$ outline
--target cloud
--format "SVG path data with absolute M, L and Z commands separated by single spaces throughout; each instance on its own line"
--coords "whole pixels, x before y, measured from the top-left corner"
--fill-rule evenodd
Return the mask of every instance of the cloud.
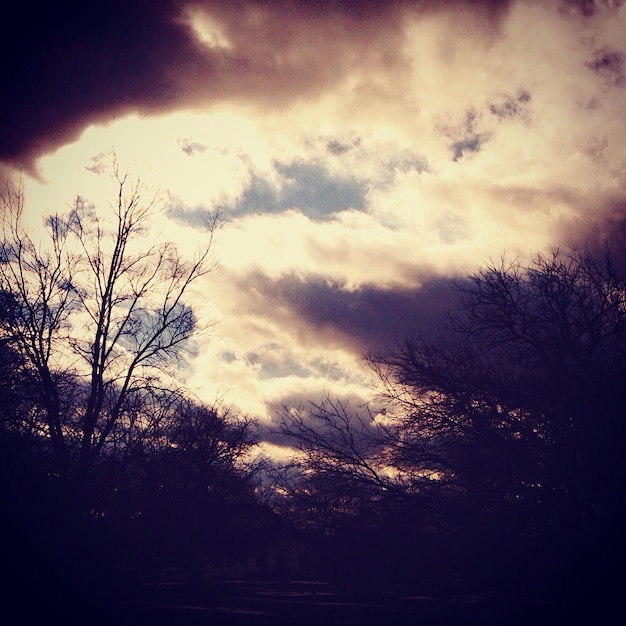
M 86 126 L 133 113 L 152 116 L 179 108 L 197 107 L 221 101 L 247 101 L 271 109 L 314 96 L 357 70 L 365 75 L 383 69 L 390 72 L 402 65 L 403 16 L 437 13 L 462 6 L 480 16 L 489 30 L 502 18 L 510 2 L 490 0 L 442 3 L 434 1 L 321 1 L 313 3 L 297 0 L 286 3 L 251 0 L 225 3 L 214 0 L 148 2 L 144 0 L 112 0 L 108 2 L 69 2 L 37 5 L 36 10 L 28 3 L 13 3 L 3 14 L 13 36 L 3 38 L 0 49 L 4 63 L 3 88 L 5 95 L 0 106 L 1 159 L 32 170 L 35 158 L 79 137 Z
M 563 11 L 573 11 L 585 17 L 591 17 L 599 13 L 614 11 L 615 10 L 624 4 L 624 0 L 562 0 L 560 4 L 560 9 Z
M 75 12 L 44 7 L 31 32 L 4 59 L 23 58 L 22 70 L 9 63 L 2 87 L 14 96 L 0 101 L 1 160 L 40 168 L 39 187 L 26 175 L 32 223 L 40 225 L 40 212 L 59 209 L 78 192 L 92 200 L 93 185 L 102 183 L 102 155 L 112 144 L 124 163 L 147 163 L 148 182 L 162 189 L 169 205 L 157 228 L 185 250 L 201 237 L 205 218 L 220 205 L 227 220 L 214 245 L 223 270 L 203 288 L 220 321 L 216 335 L 200 346 L 191 378 L 210 397 L 218 391 L 253 415 L 290 397 L 314 398 L 331 389 L 346 395 L 361 393 L 359 352 L 391 343 L 413 328 L 437 329 L 455 298 L 451 282 L 505 252 L 524 260 L 551 246 L 623 237 L 626 155 L 623 25 L 626 14 L 620 3 L 519 0 L 498 3 L 419 1 L 360 2 L 322 1 L 149 2 L 112 0 L 107 6 L 84 4 Z M 64 21 L 57 29 L 51 27 L 54 9 Z
M 259 380 L 264 380 L 289 377 L 307 378 L 313 374 L 308 368 L 299 362 L 292 356 L 286 354 L 286 349 L 276 342 L 260 346 L 260 349 L 250 352 L 246 352 L 243 357 L 248 366 L 254 366 L 258 367 L 258 371 L 257 375 Z
M 207 149 L 207 146 L 198 142 L 192 141 L 186 138 L 182 143 L 181 150 L 189 156 L 192 156 L 193 154 L 202 153 Z
M 594 72 L 602 77 L 607 85 L 622 88 L 626 86 L 625 62 L 626 54 L 623 52 L 607 46 L 594 51 L 594 59 L 586 63 L 587 67 Z
M 174 203 L 167 206 L 166 215 L 172 220 L 181 225 L 185 225 L 200 229 L 204 229 L 210 222 L 213 213 L 210 208 L 199 206 L 191 208 L 179 203 Z
M 192 374 L 187 381 L 188 386 L 207 401 L 222 396 L 245 413 L 264 419 L 269 419 L 272 407 L 281 406 L 295 396 L 311 399 L 320 398 L 331 390 L 345 394 L 365 396 L 364 378 L 369 375 L 359 356 L 350 350 L 311 334 L 309 325 L 300 321 L 284 304 L 267 300 L 251 284 L 242 290 L 242 281 L 236 281 L 231 273 L 227 272 L 221 278 L 222 286 L 215 304 L 222 307 L 222 316 L 211 337 L 204 340 L 193 362 Z
M 362 353 L 392 345 L 419 329 L 425 332 L 437 332 L 446 322 L 446 313 L 455 304 L 458 294 L 455 285 L 462 281 L 461 276 L 455 279 L 425 276 L 420 288 L 400 286 L 384 287 L 371 284 L 350 289 L 345 283 L 324 276 L 285 274 L 274 279 L 257 271 L 240 278 L 238 286 L 242 294 L 249 294 L 250 298 L 244 306 L 258 315 L 295 330 L 296 335 L 308 335 L 317 341 L 332 346 L 342 345 Z
M 464 118 L 461 122 L 454 125 L 446 125 L 442 127 L 442 133 L 447 137 L 453 140 L 449 147 L 452 152 L 452 161 L 456 162 L 469 153 L 479 152 L 491 138 L 498 129 L 484 130 L 490 127 L 487 112 L 501 122 L 521 121 L 527 125 L 530 121 L 529 105 L 531 101 L 531 95 L 527 89 L 520 89 L 516 95 L 505 94 L 483 105 L 480 110 L 471 108 L 465 112 Z
M 468 152 L 478 152 L 482 146 L 490 137 L 490 133 L 480 133 L 476 132 L 477 123 L 479 119 L 479 113 L 473 108 L 466 111 L 462 122 L 453 126 L 444 126 L 441 131 L 445 136 L 453 140 L 449 147 L 452 151 L 453 161 L 456 162 Z
M 576 198 L 571 201 L 583 205 L 580 210 L 574 213 L 570 220 L 566 220 L 560 225 L 556 239 L 564 246 L 576 248 L 587 248 L 603 253 L 608 244 L 611 251 L 622 272 L 626 275 L 626 194 L 622 191 L 617 192 L 611 190 L 594 196 L 593 200 L 589 198 Z M 594 211 L 588 210 L 592 202 Z
M 298 161 L 286 163 L 275 161 L 271 171 L 264 175 L 251 170 L 249 180 L 240 196 L 230 201 L 222 202 L 220 210 L 223 218 L 227 220 L 237 219 L 247 215 L 270 214 L 279 214 L 291 209 L 296 210 L 315 222 L 328 220 L 341 211 L 365 209 L 366 182 L 349 175 L 341 175 L 332 173 L 321 163 Z M 168 209 L 168 213 L 173 219 L 196 226 L 202 224 L 210 210 L 202 206 L 191 208 L 176 203 Z
M 489 104 L 489 112 L 500 120 L 522 119 L 525 122 L 529 122 L 530 118 L 528 107 L 531 100 L 531 95 L 527 90 L 523 89 L 515 96 L 507 95 L 503 96 L 498 100 Z
M 478 152 L 481 148 L 484 142 L 488 139 L 489 135 L 471 134 L 463 138 L 454 142 L 450 145 L 453 155 L 453 161 L 457 161 L 469 152 Z
M 5 24 L 10 24 L 13 36 L 3 38 L 2 57 L 5 62 L 5 90 L 13 97 L 3 98 L 0 106 L 1 132 L 3 139 L 0 158 L 27 165 L 39 154 L 77 138 L 87 124 L 141 108 L 142 103 L 154 102 L 155 106 L 167 106 L 173 95 L 168 92 L 166 70 L 173 59 L 192 58 L 199 62 L 199 56 L 190 45 L 184 29 L 173 21 L 175 9 L 171 2 L 160 3 L 158 11 L 142 0 L 113 0 L 106 3 L 69 2 L 52 4 L 13 3 L 5 16 Z
M 332 139 L 328 141 L 326 147 L 328 152 L 336 156 L 344 154 L 360 143 L 360 140 L 357 139 L 353 144 L 348 144 L 342 143 L 336 139 Z
M 276 206 L 279 210 L 289 208 L 296 208 L 312 219 L 324 219 L 333 214 L 343 210 L 352 209 L 363 210 L 365 203 L 364 198 L 367 184 L 353 176 L 341 177 L 333 175 L 321 164 L 302 162 L 295 162 L 284 164 L 277 162 L 274 167 L 280 179 L 281 187 L 278 196 Z M 246 211 L 245 202 L 241 202 L 238 207 L 244 212 Z

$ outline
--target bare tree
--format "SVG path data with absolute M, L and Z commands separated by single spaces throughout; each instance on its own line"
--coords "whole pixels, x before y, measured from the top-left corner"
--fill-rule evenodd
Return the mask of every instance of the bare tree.
M 186 300 L 192 285 L 215 267 L 210 250 L 217 223 L 217 215 L 208 221 L 205 243 L 186 261 L 172 242 L 150 243 L 148 227 L 160 204 L 156 196 L 146 197 L 141 181 L 133 181 L 114 164 L 113 173 L 116 195 L 110 214 L 104 214 L 79 196 L 67 215 L 51 215 L 45 221 L 47 240 L 38 243 L 23 227 L 25 202 L 23 185 L 7 185 L 3 194 L 3 239 L 0 251 L 0 287 L 5 305 L 1 332 L 21 354 L 33 390 L 43 410 L 40 427 L 52 444 L 58 475 L 84 481 L 105 447 L 111 442 L 116 428 L 132 414 L 133 398 L 149 389 L 175 388 L 172 369 L 198 325 L 198 319 Z
M 401 443 L 402 435 L 383 413 L 376 414 L 368 406 L 355 410 L 346 402 L 328 396 L 319 402 L 296 407 L 285 407 L 279 416 L 279 421 L 275 431 L 295 452 L 292 458 L 285 463 L 275 465 L 273 473 L 274 483 L 272 504 L 294 519 L 301 526 L 313 527 L 328 533 L 354 523 L 363 524 L 366 518 L 377 514 L 376 510 L 403 501 L 419 488 L 422 481 L 428 482 L 427 474 L 414 475 L 413 468 L 398 463 L 396 452 Z
M 582 562 L 590 553 L 603 554 L 597 548 L 602 537 L 620 538 L 626 491 L 626 422 L 624 418 L 626 367 L 626 280 L 614 267 L 610 253 L 555 252 L 525 265 L 517 261 L 493 263 L 459 285 L 459 304 L 439 336 L 415 334 L 392 349 L 366 357 L 381 382 L 378 392 L 384 411 L 356 415 L 342 404 L 328 401 L 300 410 L 284 410 L 279 429 L 299 454 L 278 476 L 278 486 L 293 514 L 318 527 L 349 528 L 348 535 L 358 536 L 370 523 L 380 531 L 377 542 L 387 545 L 390 532 L 404 551 L 423 551 L 435 541 L 440 554 L 432 553 L 431 565 L 447 559 L 453 576 L 455 570 L 494 576 L 493 572 L 537 580 L 559 569 L 553 580 L 564 576 L 568 557 Z
M 447 334 L 438 339 L 413 338 L 392 350 L 368 358 L 383 383 L 384 394 L 394 407 L 409 444 L 402 453 L 416 466 L 431 464 L 426 451 L 436 451 L 442 474 L 488 508 L 498 506 L 544 517 L 544 524 L 584 525 L 607 518 L 620 505 L 626 478 L 626 423 L 623 418 L 624 380 L 626 373 L 626 283 L 615 269 L 608 251 L 604 256 L 579 251 L 566 255 L 557 251 L 526 266 L 518 262 L 493 264 L 476 274 L 462 290 L 459 310 L 453 313 Z

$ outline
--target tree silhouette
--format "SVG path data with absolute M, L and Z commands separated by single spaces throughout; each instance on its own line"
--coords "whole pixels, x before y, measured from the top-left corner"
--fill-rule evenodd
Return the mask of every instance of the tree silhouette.
M 321 402 L 295 407 L 284 407 L 274 432 L 295 448 L 296 453 L 288 462 L 274 466 L 273 478 L 278 495 L 272 503 L 301 526 L 313 528 L 331 534 L 355 525 L 363 526 L 367 517 L 374 514 L 383 500 L 387 505 L 406 496 L 409 483 L 393 471 L 390 448 L 396 441 L 395 430 L 380 421 L 367 409 L 355 410 L 346 402 L 328 396 Z
M 116 198 L 111 215 L 102 215 L 80 196 L 67 215 L 51 215 L 45 221 L 47 240 L 39 243 L 23 228 L 24 194 L 22 186 L 7 186 L 3 194 L 3 239 L 0 251 L 0 291 L 3 295 L 2 337 L 19 353 L 30 388 L 40 408 L 38 426 L 53 448 L 57 475 L 65 479 L 86 480 L 96 460 L 111 441 L 117 427 L 131 419 L 134 397 L 147 391 L 177 387 L 167 369 L 177 360 L 197 325 L 197 317 L 184 299 L 192 284 L 214 267 L 209 253 L 217 222 L 214 218 L 208 224 L 206 243 L 186 262 L 172 243 L 145 243 L 145 234 L 158 205 L 155 197 L 144 199 L 142 183 L 131 181 L 114 162 L 113 170 Z
M 346 414 L 345 407 L 327 403 L 307 414 L 285 410 L 280 430 L 301 453 L 300 470 L 282 487 L 292 504 L 311 514 L 311 502 L 349 502 L 345 516 L 370 508 L 360 525 L 371 522 L 404 539 L 404 545 L 438 541 L 440 562 L 447 558 L 461 567 L 490 569 L 506 567 L 531 580 L 554 575 L 554 569 L 598 550 L 603 536 L 616 538 L 623 509 L 626 483 L 626 423 L 624 419 L 626 367 L 626 283 L 615 267 L 609 254 L 555 252 L 525 265 L 517 261 L 491 264 L 459 285 L 460 304 L 439 336 L 411 336 L 396 347 L 366 358 L 380 379 L 384 411 L 362 417 Z
M 47 216 L 41 242 L 24 228 L 25 202 L 23 187 L 7 185 L 2 196 L 2 235 L 0 266 L 0 480 L 7 521 L 17 539 L 7 550 L 7 560 L 19 574 L 26 599 L 43 598 L 53 613 L 78 619 L 78 606 L 66 598 L 79 597 L 87 615 L 108 605 L 122 584 L 150 571 L 155 562 L 179 562 L 191 554 L 190 570 L 211 541 L 217 543 L 229 521 L 228 504 L 251 498 L 250 474 L 242 459 L 253 444 L 251 422 L 192 400 L 175 376 L 191 336 L 202 327 L 200 313 L 189 305 L 194 285 L 216 266 L 211 257 L 212 240 L 218 226 L 217 217 L 210 218 L 202 246 L 184 255 L 149 229 L 160 205 L 156 197 L 147 197 L 140 181 L 133 181 L 114 164 L 112 179 L 116 196 L 109 213 L 99 211 L 80 196 L 66 214 Z
M 425 449 L 432 448 L 438 452 L 441 470 L 467 489 L 486 489 L 502 498 L 555 504 L 561 515 L 581 521 L 606 515 L 624 485 L 624 461 L 626 425 L 623 419 L 624 379 L 626 372 L 626 285 L 614 270 L 609 256 L 602 260 L 585 252 L 565 256 L 557 251 L 550 257 L 539 256 L 530 267 L 518 263 L 491 265 L 474 276 L 462 290 L 461 309 L 452 316 L 448 336 L 436 340 L 410 339 L 397 349 L 368 358 L 384 383 L 386 397 L 402 409 L 403 429 L 415 439 L 407 451 L 414 464 L 426 461 Z

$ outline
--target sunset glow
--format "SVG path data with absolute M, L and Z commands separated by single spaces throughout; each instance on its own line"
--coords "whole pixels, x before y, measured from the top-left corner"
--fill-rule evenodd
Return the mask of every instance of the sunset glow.
M 85 77 L 43 60 L 59 85 L 43 84 L 42 100 L 63 89 L 66 102 L 52 124 L 30 123 L 16 101 L 2 122 L 14 126 L 1 156 L 5 175 L 24 175 L 28 224 L 39 225 L 41 215 L 64 209 L 78 194 L 104 208 L 112 197 L 107 171 L 114 151 L 121 165 L 163 197 L 164 214 L 153 227 L 186 250 L 202 243 L 202 217 L 219 209 L 224 223 L 213 250 L 222 268 L 209 276 L 196 296 L 204 317 L 217 320 L 211 336 L 198 337 L 188 382 L 204 400 L 220 397 L 250 415 L 270 420 L 274 408 L 300 397 L 316 398 L 328 392 L 365 401 L 369 376 L 360 354 L 391 343 L 424 319 L 432 323 L 446 306 L 432 295 L 455 279 L 504 254 L 524 259 L 548 249 L 614 233 L 606 220 L 622 220 L 626 156 L 624 32 L 626 12 L 621 2 L 597 2 L 595 11 L 581 10 L 577 2 L 391 3 L 382 8 L 336 10 L 322 2 L 318 11 L 296 2 L 290 11 L 277 4 L 240 3 L 232 11 L 218 2 L 172 3 L 172 13 L 149 7 L 162 33 L 154 40 L 148 26 L 136 33 L 136 52 L 152 59 L 145 67 L 130 57 L 118 66 L 92 66 L 97 91 Z M 118 78 L 128 84 L 105 102 L 97 94 Z

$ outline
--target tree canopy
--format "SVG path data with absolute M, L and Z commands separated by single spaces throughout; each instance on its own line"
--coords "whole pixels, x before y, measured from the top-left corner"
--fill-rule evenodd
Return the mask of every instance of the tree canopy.
M 457 553 L 467 551 L 470 544 L 489 548 L 482 555 L 515 551 L 520 572 L 522 555 L 543 546 L 535 567 L 549 559 L 547 552 L 576 552 L 616 527 L 623 510 L 626 481 L 626 423 L 624 419 L 626 367 L 626 282 L 608 253 L 554 251 L 527 264 L 517 261 L 492 263 L 458 285 L 460 303 L 439 335 L 413 335 L 389 350 L 366 356 L 380 382 L 377 410 L 348 411 L 340 402 L 328 401 L 303 411 L 285 410 L 278 429 L 300 452 L 291 483 L 283 477 L 283 488 L 293 508 L 303 501 L 310 518 L 332 503 L 342 503 L 363 529 L 374 520 L 380 530 L 403 527 L 405 535 L 458 536 Z
M 162 395 L 164 388 L 176 389 L 177 383 L 168 370 L 175 363 L 197 326 L 197 316 L 185 299 L 190 286 L 214 267 L 210 249 L 217 221 L 209 223 L 204 244 L 186 260 L 171 242 L 146 243 L 147 228 L 159 206 L 155 196 L 148 196 L 140 181 L 133 181 L 114 164 L 112 179 L 116 197 L 109 215 L 79 196 L 68 213 L 49 215 L 45 221 L 46 239 L 38 241 L 23 227 L 25 200 L 22 187 L 8 184 L 3 194 L 3 238 L 0 250 L 0 291 L 3 300 L 2 337 L 21 358 L 23 373 L 38 404 L 28 427 L 37 429 L 51 444 L 59 476 L 87 477 L 99 455 L 112 439 L 114 431 L 122 422 L 140 426 L 132 417 L 134 400 L 140 394 L 144 399 L 151 390 Z M 148 431 L 153 425 L 143 423 Z

